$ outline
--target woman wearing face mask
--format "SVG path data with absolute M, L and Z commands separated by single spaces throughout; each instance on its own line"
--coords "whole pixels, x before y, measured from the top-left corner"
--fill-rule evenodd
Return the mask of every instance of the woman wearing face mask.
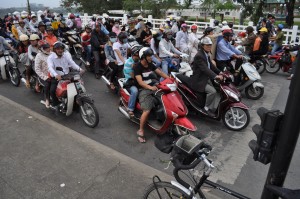
M 105 54 L 106 57 L 109 62 L 109 67 L 113 70 L 110 81 L 111 82 L 110 87 L 113 91 L 115 88 L 115 87 L 113 83 L 114 81 L 114 77 L 117 75 L 118 71 L 118 62 L 117 62 L 113 48 L 113 44 L 117 41 L 117 36 L 115 32 L 110 32 L 109 35 L 109 41 L 105 44 L 104 48 Z
M 128 43 L 128 34 L 125 32 L 121 32 L 118 36 L 118 41 L 113 44 L 113 48 L 116 59 L 118 63 L 117 62 L 118 68 L 118 77 L 122 77 L 123 75 L 123 73 L 122 73 L 126 59 L 127 59 L 128 51 L 130 47 Z
M 112 28 L 112 32 L 116 33 L 116 35 L 119 35 L 120 31 L 121 33 L 120 25 L 120 21 L 119 20 L 115 20 L 115 22 Z
M 162 34 L 160 32 L 152 31 L 152 39 L 150 41 L 150 47 L 152 50 L 154 55 L 152 57 L 152 61 L 155 63 L 156 67 L 160 67 L 161 65 L 161 59 L 160 59 L 158 54 L 159 50 L 159 42 L 160 42 L 162 38 Z

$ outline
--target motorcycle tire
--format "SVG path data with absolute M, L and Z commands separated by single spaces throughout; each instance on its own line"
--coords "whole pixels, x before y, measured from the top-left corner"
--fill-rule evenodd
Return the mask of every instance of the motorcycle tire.
M 91 128 L 93 128 L 97 126 L 99 122 L 99 115 L 97 110 L 94 104 L 90 100 L 86 99 L 82 99 L 82 106 L 80 108 L 80 115 L 82 119 L 87 126 Z M 85 111 L 86 115 L 84 114 L 82 108 Z
M 266 70 L 266 64 L 263 60 L 259 59 L 255 61 L 255 66 L 258 73 L 261 74 Z
M 82 48 L 78 47 L 74 47 L 74 51 L 75 57 L 77 60 L 81 60 L 80 59 L 82 56 Z
M 254 87 L 251 85 L 245 88 L 245 94 L 248 99 L 256 100 L 259 99 L 263 96 L 264 92 L 264 88 L 258 87 L 255 88 L 255 92 L 254 89 Z
M 224 124 L 229 130 L 238 131 L 239 131 L 247 127 L 250 121 L 250 115 L 248 110 L 237 107 L 233 107 L 228 109 L 227 109 L 222 116 L 222 120 Z M 236 117 L 237 119 L 233 118 Z M 232 116 L 233 114 L 234 116 L 234 117 Z
M 269 73 L 273 74 L 277 73 L 280 69 L 280 64 L 279 62 L 274 60 L 275 59 L 271 59 L 270 61 L 269 59 L 269 63 L 266 67 L 266 71 Z
M 13 68 L 12 66 L 10 67 L 9 68 L 9 72 L 10 80 L 13 85 L 17 87 L 20 85 L 21 77 L 19 70 L 17 68 Z

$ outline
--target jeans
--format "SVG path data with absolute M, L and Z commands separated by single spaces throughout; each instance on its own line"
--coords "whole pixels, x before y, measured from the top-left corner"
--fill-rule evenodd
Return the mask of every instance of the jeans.
M 138 95 L 138 90 L 136 86 L 131 86 L 130 89 L 130 96 L 128 104 L 128 110 L 130 111 L 134 111 L 135 107 L 136 100 Z
M 158 60 L 154 54 L 152 57 L 152 61 L 155 63 L 156 67 L 161 67 L 161 61 Z
M 179 59 L 167 57 L 165 58 L 160 58 L 162 59 L 161 66 L 163 72 L 167 75 L 169 74 L 168 71 L 169 67 L 172 68 L 174 68 L 176 70 L 180 69 L 178 68 L 179 64 Z M 177 65 L 174 65 L 172 62 L 174 61 L 178 63 Z M 164 79 L 165 78 L 161 78 L 160 81 L 163 81 Z
M 271 54 L 271 55 L 275 54 L 275 52 L 282 46 L 277 43 L 275 41 L 272 49 Z
M 91 64 L 91 58 L 92 54 L 91 49 L 91 45 L 87 45 L 89 46 L 84 46 L 85 56 L 86 61 L 90 62 Z

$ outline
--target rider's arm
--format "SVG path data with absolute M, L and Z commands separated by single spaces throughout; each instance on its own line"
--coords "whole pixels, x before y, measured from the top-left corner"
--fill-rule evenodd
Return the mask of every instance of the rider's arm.
M 28 48 L 28 56 L 29 60 L 32 60 L 30 61 L 34 60 L 34 57 L 32 55 L 32 48 L 31 44 Z
M 101 24 L 101 31 L 106 35 L 110 34 L 109 33 L 109 32 L 105 27 L 105 26 Z
M 48 70 L 50 73 L 52 77 L 56 77 L 58 75 L 55 69 L 55 66 L 52 60 L 52 56 L 50 55 L 47 60 Z
M 115 62 L 116 61 L 112 56 L 110 53 L 109 48 L 108 50 L 109 46 L 106 44 L 104 48 L 105 55 L 107 59 L 111 62 Z
M 81 66 L 79 66 L 75 63 L 71 57 L 67 56 L 65 58 L 67 59 L 68 65 L 72 67 L 74 70 L 80 71 L 83 70 L 79 67 Z
M 158 67 L 156 70 L 155 68 L 155 72 L 160 76 L 166 79 L 169 78 L 168 75 L 166 75 L 163 71 L 162 73 L 162 69 L 161 71 Z
M 176 40 L 175 45 L 175 47 L 178 48 L 180 47 L 180 41 L 183 35 L 182 36 L 183 33 L 182 32 L 178 32 L 176 35 L 175 42 Z
M 230 50 L 236 54 L 237 55 L 242 55 L 242 52 L 238 50 L 234 47 L 231 45 L 229 45 Z
M 177 50 L 171 42 L 169 42 L 171 46 L 171 51 L 176 54 L 179 55 L 183 54 L 182 53 L 182 51 L 181 53 L 178 49 Z

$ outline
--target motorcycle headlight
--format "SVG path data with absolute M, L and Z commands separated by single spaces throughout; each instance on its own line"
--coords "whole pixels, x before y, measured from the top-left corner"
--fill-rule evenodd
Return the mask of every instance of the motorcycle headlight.
M 224 89 L 227 94 L 228 95 L 235 99 L 236 101 L 240 101 L 239 97 L 238 96 L 238 95 L 231 91 L 226 89 Z

